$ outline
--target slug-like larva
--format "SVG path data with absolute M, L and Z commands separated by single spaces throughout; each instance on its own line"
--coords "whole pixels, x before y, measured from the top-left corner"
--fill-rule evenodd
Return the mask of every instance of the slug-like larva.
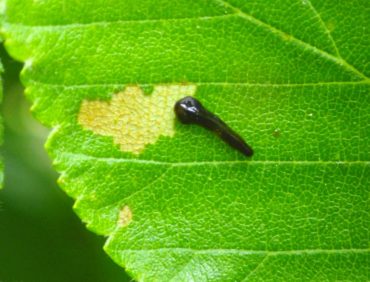
M 252 148 L 243 140 L 243 138 L 234 131 L 218 117 L 204 108 L 202 104 L 196 99 L 192 97 L 188 96 L 177 101 L 174 108 L 175 113 L 177 117 L 182 123 L 187 124 L 197 124 L 216 133 L 222 140 L 245 155 L 248 156 L 252 156 L 253 152 Z

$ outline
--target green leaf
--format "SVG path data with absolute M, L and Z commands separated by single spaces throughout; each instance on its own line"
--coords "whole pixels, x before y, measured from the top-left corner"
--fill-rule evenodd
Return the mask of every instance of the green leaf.
M 109 237 L 104 249 L 137 280 L 156 281 L 325 280 L 369 281 L 369 219 L 370 63 L 369 1 L 363 0 L 353 1 L 283 0 L 211 0 L 141 0 L 108 0 L 60 1 L 11 0 L 6 2 L 3 28 L 7 49 L 13 57 L 25 62 L 22 78 L 33 105 L 33 111 L 40 121 L 55 129 L 46 146 L 61 174 L 60 184 L 67 193 L 76 199 L 75 210 L 91 230 Z M 256 153 L 252 159 L 247 159 L 204 129 L 175 122 L 172 103 L 184 95 L 195 95 L 207 108 L 216 113 L 251 144 Z

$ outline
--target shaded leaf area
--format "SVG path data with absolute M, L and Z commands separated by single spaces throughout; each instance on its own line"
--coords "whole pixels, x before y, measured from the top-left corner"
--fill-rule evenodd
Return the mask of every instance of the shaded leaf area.
M 34 2 L 17 0 L 7 2 L 4 27 L 7 48 L 11 55 L 25 63 L 22 77 L 35 114 L 41 122 L 55 129 L 46 146 L 61 174 L 60 184 L 67 193 L 76 199 L 75 210 L 91 230 L 109 237 L 105 249 L 117 263 L 123 266 L 138 280 L 182 281 L 299 280 L 368 280 L 369 198 L 370 177 L 369 148 L 370 82 L 369 77 L 369 18 L 370 6 L 367 1 L 340 3 L 328 1 L 214 1 L 131 1 L 77 1 L 68 5 L 63 1 Z M 83 128 L 77 122 L 82 100 L 110 101 L 114 95 L 131 84 L 148 90 L 158 85 L 196 85 L 195 95 L 205 106 L 218 114 L 251 144 L 256 153 L 250 161 L 201 128 L 175 123 L 175 137 L 161 137 L 138 155 L 121 151 L 110 136 L 101 136 Z
M 0 189 L 4 188 L 3 187 L 4 179 L 4 165 L 2 157 L 0 157 Z M 4 141 L 3 135 L 4 133 L 4 129 L 3 118 L 1 114 L 0 117 L 0 146 L 2 146 Z M 0 103 L 2 103 L 3 97 L 3 81 L 1 76 L 0 78 Z M 1 60 L 0 63 L 0 74 L 2 74 L 4 70 L 3 71 L 3 66 Z

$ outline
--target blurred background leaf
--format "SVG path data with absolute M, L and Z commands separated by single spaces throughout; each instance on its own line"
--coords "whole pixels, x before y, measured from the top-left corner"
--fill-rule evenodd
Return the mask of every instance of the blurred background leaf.
M 72 211 L 72 201 L 58 188 L 56 183 L 57 175 L 51 167 L 51 162 L 43 147 L 49 131 L 34 120 L 30 113 L 30 104 L 24 99 L 23 88 L 19 81 L 19 75 L 22 65 L 11 59 L 1 46 L 1 58 L 5 71 L 3 75 L 4 85 L 4 99 L 2 110 L 4 117 L 5 129 L 3 151 L 3 156 L 5 164 L 5 180 L 4 189 L 0 191 L 0 281 L 130 281 L 124 270 L 116 265 L 102 250 L 104 239 L 86 230 L 82 223 Z

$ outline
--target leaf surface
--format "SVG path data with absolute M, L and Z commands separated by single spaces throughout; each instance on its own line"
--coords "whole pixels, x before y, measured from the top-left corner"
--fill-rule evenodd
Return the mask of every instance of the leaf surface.
M 33 105 L 33 111 L 40 121 L 55 129 L 46 146 L 61 174 L 60 184 L 69 195 L 76 199 L 75 210 L 91 230 L 108 237 L 105 249 L 116 262 L 126 268 L 135 279 L 149 281 L 342 280 L 365 281 L 369 279 L 369 192 L 370 84 L 369 21 L 370 5 L 368 1 L 267 0 L 191 1 L 187 0 L 65 1 L 12 0 L 6 2 L 3 27 L 7 49 L 13 57 L 25 62 L 22 78 Z M 207 108 L 216 113 L 245 138 L 256 151 L 252 159 L 247 159 L 204 129 L 175 122 L 172 106 L 182 92 L 196 96 Z M 122 135 L 120 128 L 132 128 Z M 144 146 L 134 146 L 145 139 Z

